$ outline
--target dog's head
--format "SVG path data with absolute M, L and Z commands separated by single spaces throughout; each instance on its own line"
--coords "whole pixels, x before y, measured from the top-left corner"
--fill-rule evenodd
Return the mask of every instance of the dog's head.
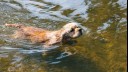
M 64 31 L 64 35 L 67 37 L 74 38 L 76 38 L 82 35 L 83 33 L 83 29 L 81 25 L 77 23 L 69 23 L 64 26 L 63 27 Z

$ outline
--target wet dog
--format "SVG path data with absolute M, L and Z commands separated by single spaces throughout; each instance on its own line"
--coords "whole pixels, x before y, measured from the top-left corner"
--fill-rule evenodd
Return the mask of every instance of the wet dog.
M 76 38 L 82 35 L 83 33 L 82 29 L 80 24 L 76 23 L 69 23 L 65 25 L 60 29 L 55 31 L 51 31 L 40 28 L 38 28 L 30 26 L 25 26 L 21 24 L 5 24 L 5 26 L 14 27 L 18 28 L 18 31 L 17 29 L 13 35 L 14 37 L 15 38 L 28 39 L 32 41 L 34 43 L 42 43 L 47 46 L 50 46 L 64 41 L 65 40 Z

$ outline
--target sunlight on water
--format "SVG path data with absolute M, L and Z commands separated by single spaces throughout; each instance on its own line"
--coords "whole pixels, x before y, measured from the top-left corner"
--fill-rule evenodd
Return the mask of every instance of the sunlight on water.
M 21 9 L 25 9 L 31 13 L 31 16 L 38 17 L 39 19 L 43 19 L 58 20 L 58 21 L 63 20 L 74 21 L 71 19 L 77 16 L 85 19 L 87 19 L 88 18 L 87 13 L 88 12 L 86 12 L 89 7 L 89 4 L 91 4 L 88 0 L 88 3 L 85 3 L 84 0 L 79 0 L 81 1 L 77 0 L 73 1 L 75 0 L 62 0 L 64 1 L 56 0 L 45 0 L 43 1 L 47 3 L 46 4 L 42 2 L 39 2 L 27 0 L 15 0 L 13 1 L 19 4 L 15 4 L 5 3 L 8 5 L 14 8 L 19 10 Z M 66 10 L 72 10 L 72 11 L 68 16 L 62 15 L 64 14 Z M 57 7 L 58 6 L 60 6 L 60 8 L 56 10 L 51 10 Z M 52 4 L 49 4 L 50 3 Z
M 122 7 L 127 8 L 127 0 L 118 0 L 117 4 L 118 2 L 121 6 Z

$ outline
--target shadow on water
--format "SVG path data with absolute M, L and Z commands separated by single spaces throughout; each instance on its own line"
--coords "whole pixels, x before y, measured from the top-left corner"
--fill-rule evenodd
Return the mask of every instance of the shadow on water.
M 55 61 L 55 57 L 60 53 L 55 52 L 55 54 L 52 53 L 50 56 L 50 54 L 47 56 L 42 56 L 42 53 L 34 53 L 25 55 L 25 54 L 14 53 L 10 53 L 7 59 L 6 58 L 2 58 L 1 61 L 5 63 L 4 64 L 0 62 L 1 66 L 2 67 L 0 71 L 5 71 L 5 72 L 7 71 L 12 72 L 10 71 L 15 72 L 15 71 L 18 72 L 29 72 L 29 71 L 33 72 L 37 71 L 35 72 L 79 72 L 77 71 L 83 72 L 87 72 L 85 71 L 92 72 L 101 72 L 94 62 L 91 61 L 91 60 L 81 57 L 80 57 L 77 55 L 69 56 L 65 58 L 60 59 L 56 59 Z
M 61 61 L 63 62 L 57 65 L 53 65 L 49 66 L 52 68 L 53 67 L 57 67 L 57 69 L 61 69 L 61 70 L 56 72 L 60 72 L 62 71 L 63 72 L 102 72 L 94 62 L 89 59 L 84 58 L 77 56 L 74 56 L 67 58 Z M 52 70 L 55 72 L 57 71 L 54 69 Z
M 127 0 L 72 0 L 62 0 L 64 1 L 56 0 L 26 0 L 0 0 L 0 72 L 126 72 L 127 70 L 127 15 Z M 3 25 L 6 23 L 20 23 L 24 24 L 28 26 L 32 26 L 44 28 L 52 30 L 59 29 L 65 24 L 72 21 L 74 21 L 80 23 L 84 26 L 90 29 L 90 33 L 86 34 L 75 40 L 67 42 L 61 45 L 57 48 L 53 50 L 49 51 L 45 53 L 40 44 L 32 44 L 29 42 L 25 40 L 17 40 L 10 38 L 10 34 L 12 34 L 15 29 L 13 28 L 7 28 Z

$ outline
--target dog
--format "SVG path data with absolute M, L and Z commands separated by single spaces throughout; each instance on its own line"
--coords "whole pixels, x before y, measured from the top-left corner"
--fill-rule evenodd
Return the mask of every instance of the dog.
M 5 24 L 5 26 L 11 27 L 15 27 L 19 29 L 15 31 L 13 35 L 14 38 L 28 39 L 33 43 L 42 43 L 46 46 L 50 46 L 55 44 L 60 43 L 66 40 L 69 41 L 67 40 L 76 38 L 80 37 L 83 33 L 83 30 L 80 24 L 76 23 L 69 23 L 65 25 L 64 25 L 61 29 L 53 31 L 45 30 L 47 29 L 38 28 L 30 26 L 25 26 L 22 24 Z

